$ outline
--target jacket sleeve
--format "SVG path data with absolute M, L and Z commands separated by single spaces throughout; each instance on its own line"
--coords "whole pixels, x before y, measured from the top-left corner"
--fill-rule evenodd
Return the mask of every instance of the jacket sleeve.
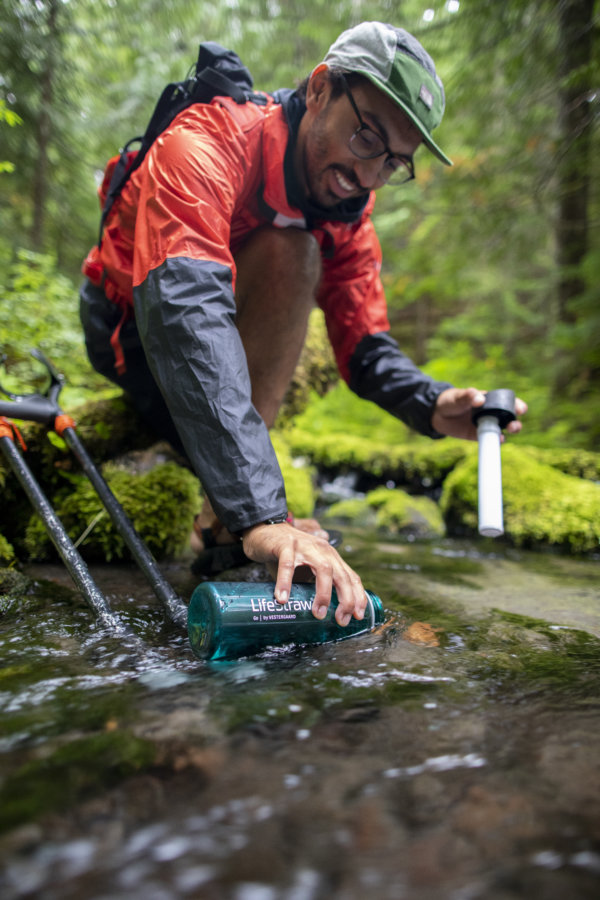
M 424 373 L 403 353 L 390 335 L 386 301 L 380 276 L 381 262 L 381 249 L 369 214 L 373 205 L 371 201 L 361 221 L 347 230 L 343 241 L 338 241 L 332 256 L 325 264 L 318 303 L 324 310 L 329 335 L 341 375 L 356 394 L 375 403 L 420 433 L 436 438 L 441 436 L 431 426 L 431 417 L 438 394 L 452 385 L 435 381 Z
M 134 271 L 134 297 L 137 326 L 151 370 L 162 392 L 191 463 L 201 481 L 221 522 L 233 533 L 271 517 L 285 515 L 287 508 L 283 480 L 266 426 L 252 404 L 250 380 L 244 351 L 235 322 L 235 268 L 229 247 L 230 221 L 236 201 L 249 175 L 242 134 L 224 111 L 210 109 L 188 114 L 155 142 L 142 169 L 139 209 L 136 224 Z M 205 117 L 201 128 L 196 127 L 198 115 Z

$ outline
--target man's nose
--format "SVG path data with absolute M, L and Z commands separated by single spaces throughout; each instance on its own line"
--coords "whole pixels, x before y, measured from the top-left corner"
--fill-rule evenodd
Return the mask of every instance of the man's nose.
M 371 159 L 357 159 L 354 164 L 355 175 L 361 186 L 365 191 L 373 190 L 385 182 L 383 175 L 383 167 L 385 160 L 384 156 Z

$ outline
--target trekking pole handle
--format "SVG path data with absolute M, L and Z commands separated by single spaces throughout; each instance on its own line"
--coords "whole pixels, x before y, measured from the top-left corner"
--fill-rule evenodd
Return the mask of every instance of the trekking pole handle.
M 39 349 L 31 349 L 31 355 L 40 361 L 46 368 L 50 377 L 50 385 L 45 393 L 15 394 L 9 391 L 0 384 L 0 392 L 10 399 L 6 401 L 0 401 L 0 414 L 8 417 L 35 422 L 46 425 L 52 425 L 55 419 L 61 412 L 57 402 L 64 383 L 64 377 L 56 371 L 50 362 Z M 3 355 L 0 359 L 0 364 L 4 363 L 7 356 Z

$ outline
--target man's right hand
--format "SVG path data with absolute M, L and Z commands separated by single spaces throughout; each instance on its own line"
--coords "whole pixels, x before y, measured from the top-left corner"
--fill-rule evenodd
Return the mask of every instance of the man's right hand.
M 366 610 L 367 598 L 359 575 L 347 565 L 338 553 L 324 538 L 305 532 L 287 523 L 275 524 L 260 524 L 247 529 L 243 535 L 243 550 L 249 558 L 257 562 L 278 564 L 274 596 L 279 603 L 284 604 L 289 600 L 295 570 L 301 566 L 308 566 L 315 577 L 315 596 L 312 611 L 316 618 L 323 619 L 326 615 L 330 603 L 332 588 L 336 589 L 338 600 L 335 618 L 340 627 L 347 625 L 352 617 L 363 619 Z

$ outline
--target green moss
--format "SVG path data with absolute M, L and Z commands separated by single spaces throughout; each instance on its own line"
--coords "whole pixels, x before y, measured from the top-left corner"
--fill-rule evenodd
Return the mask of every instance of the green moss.
M 518 546 L 529 547 L 547 545 L 577 553 L 597 550 L 600 539 L 600 489 L 596 485 L 561 472 L 535 459 L 529 451 L 506 443 L 502 450 L 502 472 L 505 530 L 508 538 Z M 478 488 L 477 483 L 477 455 L 475 447 L 464 462 L 446 478 L 440 506 L 450 530 L 475 531 L 477 527 Z
M 157 466 L 144 475 L 136 475 L 107 464 L 104 474 L 107 481 L 132 523 L 151 551 L 159 558 L 177 555 L 186 546 L 191 523 L 198 508 L 199 484 L 193 473 L 170 462 Z M 82 546 L 86 559 L 99 558 L 105 560 L 129 558 L 129 551 L 114 526 L 90 482 L 83 475 L 74 481 L 74 490 L 54 497 L 54 506 L 58 515 L 73 540 L 77 539 L 90 525 L 94 523 Z M 51 546 L 39 517 L 34 516 L 27 529 L 25 543 L 32 559 L 46 559 L 51 551 Z
M 313 515 L 316 500 L 313 483 L 314 471 L 311 467 L 292 458 L 289 446 L 282 435 L 274 432 L 271 436 L 285 483 L 288 506 L 295 517 L 309 517 Z
M 289 442 L 294 453 L 308 457 L 313 463 L 329 469 L 359 471 L 384 480 L 392 480 L 397 483 L 426 488 L 441 484 L 446 476 L 465 457 L 465 448 L 461 442 L 448 439 L 442 442 L 430 442 L 397 445 L 377 442 L 369 438 L 358 437 L 350 432 L 345 434 L 327 433 L 317 435 L 302 431 L 298 428 L 289 433 Z
M 375 519 L 375 514 L 374 510 L 367 501 L 366 497 L 357 497 L 339 501 L 329 506 L 323 515 L 323 523 L 329 520 L 343 523 L 348 525 L 373 527 Z
M 422 536 L 443 536 L 445 528 L 439 508 L 435 502 L 424 496 L 418 497 L 412 496 L 399 489 L 391 489 L 380 487 L 368 493 L 364 499 L 353 499 L 333 504 L 327 511 L 326 518 L 339 519 L 354 524 L 373 524 L 377 528 L 393 534 L 408 532 Z
M 294 429 L 313 436 L 330 435 L 353 435 L 359 438 L 366 438 L 380 444 L 392 445 L 396 443 L 405 443 L 409 434 L 407 427 L 397 419 L 382 410 L 371 402 L 361 399 L 349 389 L 345 383 L 340 381 L 322 397 L 313 392 L 306 408 L 294 421 Z
M 531 447 L 522 447 L 531 457 L 564 473 L 577 477 L 594 481 L 600 481 L 600 454 L 580 449 L 546 449 Z
M 23 765 L 4 784 L 0 790 L 1 828 L 5 830 L 49 812 L 63 810 L 72 804 L 104 790 L 131 774 L 151 766 L 155 757 L 155 746 L 149 742 L 140 739 L 127 732 L 114 731 L 72 741 L 41 760 L 31 760 Z
M 2 534 L 0 534 L 0 565 L 4 565 L 9 564 L 15 561 L 16 557 L 14 549 Z
M 305 411 L 296 418 L 285 436 L 294 454 L 306 457 L 316 464 L 329 469 L 357 470 L 385 480 L 393 480 L 400 484 L 408 484 L 428 487 L 442 482 L 444 478 L 464 456 L 464 442 L 454 440 L 434 441 L 415 435 L 402 423 L 373 404 L 359 398 L 341 381 L 323 398 L 313 396 Z

